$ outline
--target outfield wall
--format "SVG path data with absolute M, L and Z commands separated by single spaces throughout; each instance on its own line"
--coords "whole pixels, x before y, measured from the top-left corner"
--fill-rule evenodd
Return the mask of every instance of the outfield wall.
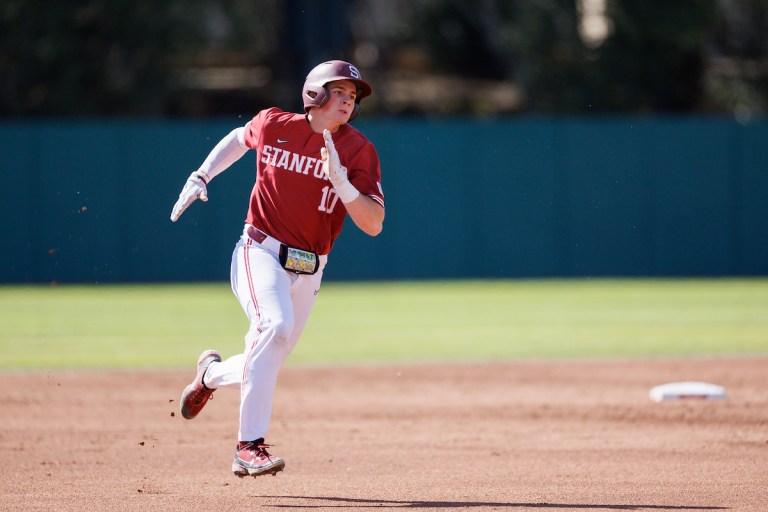
M 384 233 L 372 240 L 348 222 L 328 262 L 327 279 L 400 279 L 473 277 L 682 276 L 768 275 L 768 118 L 743 124 L 731 120 L 708 118 L 672 118 L 651 119 L 619 118 L 520 118 L 500 120 L 365 118 L 355 124 L 377 144 L 382 162 L 387 209 Z M 231 250 L 240 232 L 253 179 L 255 153 L 251 152 L 209 186 L 209 203 L 193 205 L 175 225 L 169 221 L 170 210 L 189 172 L 198 166 L 215 143 L 245 118 L 192 121 L 146 121 L 0 122 L 0 147 L 3 164 L 0 282 L 124 282 L 228 280 Z

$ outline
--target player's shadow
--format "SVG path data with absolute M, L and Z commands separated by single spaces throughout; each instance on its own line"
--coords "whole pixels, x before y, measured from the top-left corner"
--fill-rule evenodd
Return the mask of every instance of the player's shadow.
M 361 499 L 330 497 L 298 496 L 258 496 L 262 498 L 282 499 L 289 500 L 284 504 L 272 504 L 268 506 L 275 508 L 315 509 L 332 508 L 352 509 L 357 508 L 397 508 L 401 509 L 442 508 L 448 509 L 453 508 L 510 508 L 584 510 L 628 510 L 641 511 L 646 510 L 655 511 L 694 510 L 692 511 L 724 510 L 728 507 L 710 506 L 667 505 L 614 504 L 578 504 L 556 503 L 525 503 L 462 501 L 437 501 Z M 300 500 L 310 502 L 305 504 L 290 503 L 290 500 Z

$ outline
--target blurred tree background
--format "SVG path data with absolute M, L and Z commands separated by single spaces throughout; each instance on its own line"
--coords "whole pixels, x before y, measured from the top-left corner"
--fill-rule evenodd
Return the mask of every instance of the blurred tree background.
M 271 104 L 294 110 L 301 109 L 299 88 L 309 68 L 325 59 L 340 58 L 356 62 L 377 92 L 365 105 L 366 112 L 395 115 L 481 115 L 619 113 L 706 113 L 734 116 L 743 120 L 766 114 L 768 107 L 768 0 L 540 0 L 534 3 L 509 0 L 331 0 L 320 2 L 298 0 L 4 0 L 0 8 L 0 116 L 4 118 L 97 117 L 208 117 L 235 114 L 249 115 Z

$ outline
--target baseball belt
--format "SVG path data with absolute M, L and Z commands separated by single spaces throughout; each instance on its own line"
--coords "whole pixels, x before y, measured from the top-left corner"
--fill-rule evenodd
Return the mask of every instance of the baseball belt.
M 314 252 L 289 246 L 280 242 L 272 237 L 252 226 L 248 226 L 247 233 L 250 238 L 265 247 L 269 250 L 278 255 L 280 263 L 285 270 L 299 274 L 315 274 L 319 268 L 319 256 Z

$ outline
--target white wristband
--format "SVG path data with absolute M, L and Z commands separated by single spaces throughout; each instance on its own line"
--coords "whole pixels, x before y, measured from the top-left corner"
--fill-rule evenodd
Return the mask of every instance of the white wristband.
M 334 187 L 338 196 L 344 204 L 354 201 L 361 193 L 354 187 L 348 179 L 342 185 Z

